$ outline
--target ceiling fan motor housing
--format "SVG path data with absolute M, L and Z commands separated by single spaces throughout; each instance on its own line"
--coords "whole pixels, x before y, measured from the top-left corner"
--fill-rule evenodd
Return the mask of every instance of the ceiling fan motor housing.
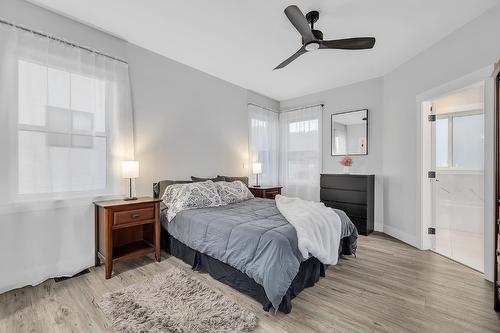
M 314 36 L 317 40 L 323 40 L 323 35 L 322 31 L 318 30 L 312 30 L 312 32 Z M 304 38 L 302 38 L 302 44 L 304 45 L 305 43 Z
M 316 23 L 319 19 L 319 12 L 317 11 L 310 11 L 305 16 L 307 21 L 310 25 L 311 26 L 311 30 L 314 36 L 317 40 L 323 40 L 323 33 L 319 30 L 315 30 L 314 27 L 314 23 Z M 304 39 L 302 39 L 302 43 L 303 45 L 305 44 Z
M 313 35 L 317 38 L 315 39 L 322 40 L 323 40 L 323 33 L 319 30 L 315 30 L 313 29 L 312 31 Z

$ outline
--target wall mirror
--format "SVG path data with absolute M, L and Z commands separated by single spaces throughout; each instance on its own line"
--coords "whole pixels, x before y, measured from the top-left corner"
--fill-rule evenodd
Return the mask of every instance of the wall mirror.
M 362 110 L 358 110 L 334 114 L 331 115 L 331 156 L 350 155 L 368 155 L 368 112 L 367 108 Z

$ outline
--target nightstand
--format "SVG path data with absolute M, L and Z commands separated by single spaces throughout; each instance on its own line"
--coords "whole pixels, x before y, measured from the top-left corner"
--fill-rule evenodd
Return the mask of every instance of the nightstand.
M 260 186 L 262 187 L 249 186 L 249 189 L 254 196 L 257 197 L 261 198 L 274 199 L 276 195 L 281 194 L 281 191 L 282 187 L 278 186 Z
M 105 265 L 105 275 L 106 279 L 111 278 L 113 267 L 115 264 L 123 262 L 155 252 L 156 261 L 161 262 L 160 245 L 160 204 L 161 200 L 149 197 L 142 197 L 135 200 L 129 201 L 119 200 L 94 202 L 95 208 L 95 263 L 96 267 L 100 265 L 102 259 Z

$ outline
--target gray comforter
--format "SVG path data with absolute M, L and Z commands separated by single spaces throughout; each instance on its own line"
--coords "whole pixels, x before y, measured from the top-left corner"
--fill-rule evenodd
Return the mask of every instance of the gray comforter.
M 280 213 L 277 208 L 274 200 L 255 198 L 243 202 L 223 206 L 182 211 L 169 223 L 166 218 L 166 209 L 162 211 L 162 224 L 173 237 L 191 248 L 221 261 L 245 273 L 263 287 L 274 308 L 277 309 L 282 299 L 299 270 L 300 263 L 304 260 L 298 249 L 296 232 L 294 228 Z M 356 249 L 357 230 L 344 212 L 337 210 L 342 222 L 342 238 L 346 237 L 339 253 L 347 248 L 347 253 L 354 254 Z

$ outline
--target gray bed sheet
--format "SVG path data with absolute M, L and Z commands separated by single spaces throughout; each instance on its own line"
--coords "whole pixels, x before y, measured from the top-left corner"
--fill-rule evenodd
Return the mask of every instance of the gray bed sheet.
M 223 206 L 188 210 L 178 213 L 174 219 L 169 223 L 166 218 L 166 208 L 162 205 L 161 223 L 173 237 L 191 248 L 221 261 L 243 272 L 263 287 L 274 308 L 277 309 L 299 269 L 301 261 L 306 260 L 301 256 L 298 246 L 297 234 L 293 226 L 282 216 L 277 208 L 274 200 L 255 198 L 238 203 Z M 342 232 L 341 239 L 347 237 L 350 253 L 354 254 L 356 250 L 357 229 L 343 211 L 336 210 L 342 220 Z

